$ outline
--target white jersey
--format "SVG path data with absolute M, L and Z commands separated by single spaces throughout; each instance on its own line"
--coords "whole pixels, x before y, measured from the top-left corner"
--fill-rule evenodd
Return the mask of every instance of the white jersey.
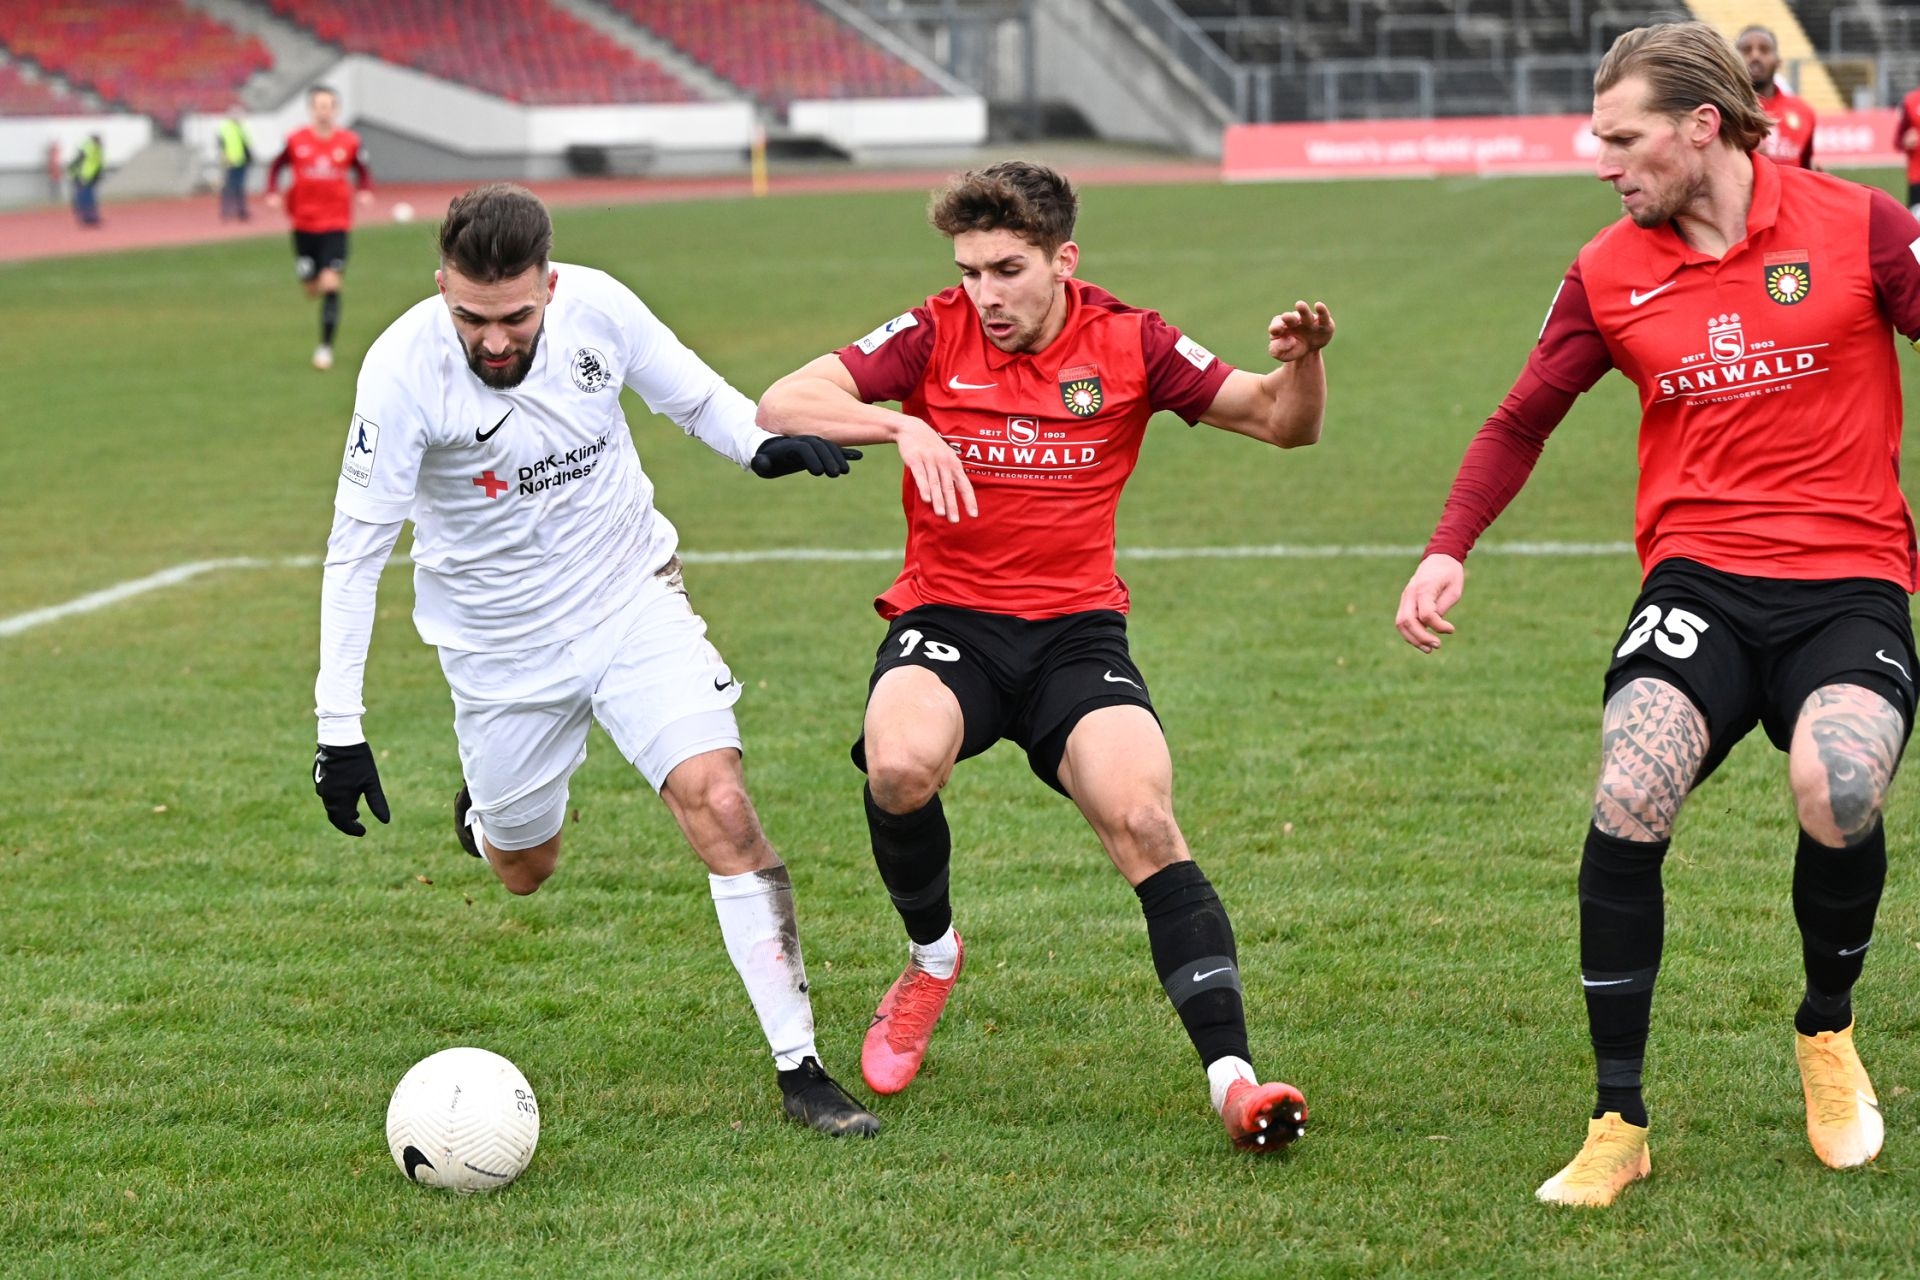
M 428 298 L 406 312 L 372 345 L 363 364 L 335 502 L 338 512 L 375 526 L 414 521 L 415 623 L 424 641 L 446 649 L 491 653 L 545 645 L 582 633 L 613 613 L 676 552 L 677 531 L 657 510 L 620 405 L 621 385 L 743 468 L 770 434 L 754 426 L 754 405 L 682 344 L 628 288 L 601 271 L 555 262 L 558 279 L 532 366 L 518 387 L 495 391 L 473 373 L 443 298 Z

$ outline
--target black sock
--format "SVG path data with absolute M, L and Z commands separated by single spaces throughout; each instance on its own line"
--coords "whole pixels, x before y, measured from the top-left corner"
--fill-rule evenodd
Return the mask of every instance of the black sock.
M 1205 1067 L 1228 1055 L 1251 1061 L 1233 933 L 1227 913 L 1203 872 L 1190 860 L 1164 867 L 1135 887 L 1145 917 L 1156 971 Z
M 1581 971 L 1591 1039 L 1596 1059 L 1597 1095 L 1594 1118 L 1613 1110 L 1628 1123 L 1645 1127 L 1648 1121 L 1641 1088 L 1653 990 L 1662 952 L 1665 913 L 1660 869 L 1670 842 L 1634 842 L 1611 836 L 1589 826 L 1579 877 Z
M 1886 876 L 1887 860 L 1883 826 L 1877 823 L 1871 834 L 1856 846 L 1829 848 L 1800 831 L 1792 888 L 1793 910 L 1802 935 L 1807 990 L 1795 1018 L 1796 1031 L 1808 1036 L 1845 1029 L 1852 1021 L 1851 991 L 1862 970 Z
M 321 330 L 322 344 L 331 347 L 337 329 L 340 312 L 340 295 L 338 291 L 330 291 L 322 294 L 321 319 Z
M 911 939 L 922 946 L 937 942 L 953 923 L 949 896 L 950 832 L 938 794 L 916 812 L 898 815 L 888 813 L 875 804 L 870 787 L 863 791 L 875 864 Z

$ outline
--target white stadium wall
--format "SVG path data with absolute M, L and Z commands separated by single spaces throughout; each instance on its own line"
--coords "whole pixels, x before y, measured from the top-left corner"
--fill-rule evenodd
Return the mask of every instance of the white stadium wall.
M 91 133 L 100 132 L 109 172 L 149 145 L 154 133 L 152 122 L 144 116 L 116 114 L 110 115 L 0 118 L 0 204 L 41 202 L 55 197 L 48 171 L 48 146 L 57 145 L 62 165 L 72 158 L 81 142 Z
M 795 135 L 821 138 L 845 152 L 856 155 L 905 148 L 978 147 L 987 137 L 988 117 L 986 100 L 977 96 L 793 101 L 788 112 L 788 131 Z

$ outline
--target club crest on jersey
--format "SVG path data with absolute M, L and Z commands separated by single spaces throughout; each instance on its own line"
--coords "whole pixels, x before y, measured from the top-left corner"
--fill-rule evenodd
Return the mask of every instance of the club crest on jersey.
M 1810 254 L 1803 249 L 1768 253 L 1763 260 L 1764 280 L 1768 296 L 1777 303 L 1784 305 L 1798 304 L 1811 291 Z
M 1709 352 L 1718 363 L 1729 363 L 1739 360 L 1745 353 L 1746 349 L 1740 315 L 1736 314 L 1725 314 L 1708 319 Z
M 600 392 L 614 383 L 614 373 L 607 359 L 600 351 L 590 347 L 582 347 L 573 356 L 570 367 L 572 379 L 580 390 L 590 394 Z
M 1084 418 L 1093 416 L 1102 408 L 1104 401 L 1098 368 L 1094 365 L 1084 365 L 1061 370 L 1059 389 L 1064 407 L 1076 416 Z

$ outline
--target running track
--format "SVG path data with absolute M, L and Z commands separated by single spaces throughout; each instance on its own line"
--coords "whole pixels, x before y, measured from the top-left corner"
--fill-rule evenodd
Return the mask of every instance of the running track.
M 254 198 L 249 223 L 221 223 L 215 194 L 201 196 L 102 203 L 103 226 L 80 229 L 64 204 L 0 213 L 0 263 L 288 234 L 284 215 Z M 718 177 L 657 179 L 573 179 L 526 183 L 552 207 L 611 206 L 672 201 L 749 198 L 752 192 L 746 175 Z M 769 184 L 773 196 L 859 191 L 929 189 L 947 180 L 954 168 L 774 175 Z M 1077 186 L 1215 181 L 1218 166 L 1202 162 L 1161 161 L 1144 163 L 1063 165 Z M 429 224 L 438 220 L 450 199 L 475 183 L 377 185 L 374 206 L 356 211 L 363 222 L 387 223 L 393 203 L 403 201 L 413 205 L 416 218 Z

